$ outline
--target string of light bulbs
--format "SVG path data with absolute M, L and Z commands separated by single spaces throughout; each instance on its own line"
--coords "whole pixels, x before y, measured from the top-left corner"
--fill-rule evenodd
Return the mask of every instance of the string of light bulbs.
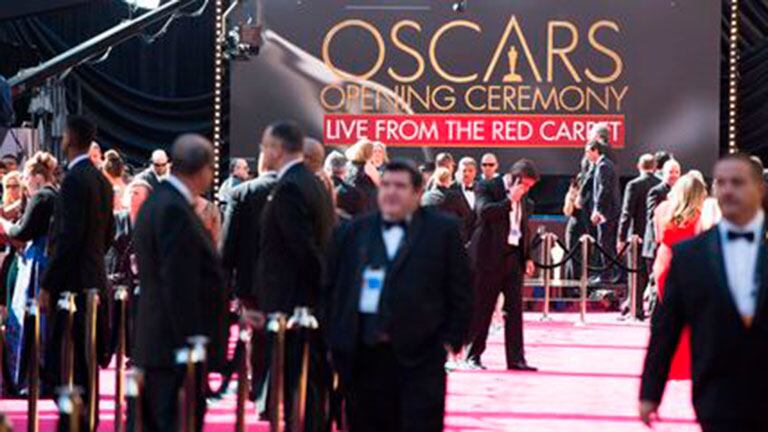
M 728 153 L 734 153 L 738 152 L 737 133 L 737 112 L 738 73 L 738 62 L 739 58 L 738 41 L 739 29 L 738 8 L 739 4 L 738 0 L 731 0 L 730 8 L 729 49 L 729 65 L 728 63 L 729 79 L 728 108 Z
M 214 181 L 214 199 L 218 204 L 218 193 L 221 182 L 221 172 L 220 165 L 222 138 L 222 85 L 225 73 L 223 61 L 223 46 L 221 42 L 225 37 L 224 32 L 225 32 L 223 19 L 224 9 L 223 0 L 215 0 L 215 40 L 214 63 L 215 67 L 214 80 L 214 103 L 213 126 L 214 163 L 215 168 Z

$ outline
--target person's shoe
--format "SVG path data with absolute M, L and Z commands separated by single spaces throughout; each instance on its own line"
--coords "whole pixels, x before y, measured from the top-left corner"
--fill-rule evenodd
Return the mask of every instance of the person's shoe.
M 538 371 L 538 368 L 529 365 L 525 362 L 524 361 L 522 362 L 518 362 L 508 366 L 508 370 L 526 371 L 530 372 L 534 372 Z
M 484 365 L 478 360 L 467 360 L 466 363 L 466 369 L 469 370 L 487 370 L 487 367 Z

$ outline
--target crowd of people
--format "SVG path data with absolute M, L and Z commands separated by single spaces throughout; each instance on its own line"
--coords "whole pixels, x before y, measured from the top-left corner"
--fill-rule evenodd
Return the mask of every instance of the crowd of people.
M 115 349 L 111 302 L 117 285 L 130 287 L 129 353 L 132 366 L 140 369 L 144 385 L 139 420 L 146 431 L 176 430 L 180 420 L 177 395 L 184 381 L 184 369 L 177 364 L 176 353 L 194 336 L 206 336 L 210 371 L 232 372 L 226 352 L 232 311 L 247 317 L 253 328 L 251 367 L 252 400 L 275 397 L 268 380 L 274 339 L 264 326 L 277 312 L 291 316 L 297 308 L 308 308 L 320 324 L 316 331 L 286 333 L 284 383 L 286 425 L 293 425 L 305 344 L 310 347 L 306 400 L 306 430 L 326 431 L 343 398 L 348 429 L 354 431 L 442 431 L 447 372 L 453 368 L 482 369 L 489 329 L 502 294 L 506 369 L 536 372 L 526 360 L 523 335 L 523 281 L 535 272 L 529 219 L 535 208 L 528 194 L 541 178 L 534 162 L 522 158 L 503 171 L 492 152 L 477 160 L 443 153 L 421 166 L 402 160 L 390 160 L 385 144 L 366 140 L 326 156 L 324 146 L 291 122 L 275 122 L 263 132 L 254 178 L 245 159 L 234 158 L 215 201 L 208 199 L 215 174 L 214 147 L 204 136 L 183 134 L 172 145 L 170 155 L 161 149 L 151 153 L 150 166 L 131 178 L 119 151 L 103 152 L 96 142 L 96 126 L 83 116 L 69 117 L 62 144 L 66 166 L 44 151 L 29 157 L 20 172 L 7 157 L 0 166 L 4 170 L 0 233 L 8 250 L 2 268 L 7 330 L 4 366 L 8 393 L 26 394 L 29 338 L 24 318 L 29 301 L 36 298 L 44 315 L 41 365 L 44 395 L 63 383 L 61 355 L 67 312 L 55 306 L 64 293 L 75 294 L 76 313 L 71 335 L 75 348 L 74 383 L 88 389 L 85 331 L 86 290 L 96 289 L 103 299 L 98 310 L 97 362 L 105 368 Z M 583 162 L 565 197 L 566 243 L 572 248 L 583 234 L 592 234 L 603 250 L 620 253 L 634 234 L 643 238 L 643 258 L 638 267 L 640 286 L 653 285 L 659 297 L 643 379 L 641 417 L 650 423 L 667 379 L 694 379 L 696 413 L 711 430 L 720 430 L 736 417 L 747 431 L 765 417 L 766 398 L 748 396 L 755 385 L 768 382 L 759 362 L 768 359 L 768 343 L 760 313 L 768 304 L 761 283 L 764 253 L 758 246 L 764 237 L 762 164 L 741 154 L 725 157 L 716 167 L 711 197 L 704 176 L 694 169 L 682 175 L 680 163 L 664 151 L 638 158 L 638 176 L 626 184 L 622 200 L 618 173 L 611 159 L 607 129 L 597 128 L 585 145 Z M 592 283 L 618 282 L 624 275 L 604 257 Z M 198 428 L 202 427 L 208 386 L 196 389 Z M 697 262 L 711 262 L 702 272 L 685 272 Z M 690 291 L 689 286 L 714 286 L 724 289 Z M 577 267 L 566 269 L 570 277 L 579 277 Z M 736 398 L 719 411 L 725 396 Z

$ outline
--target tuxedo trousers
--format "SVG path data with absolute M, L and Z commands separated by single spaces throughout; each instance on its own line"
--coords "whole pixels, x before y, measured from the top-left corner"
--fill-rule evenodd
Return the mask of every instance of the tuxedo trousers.
M 522 292 L 525 268 L 521 250 L 516 248 L 505 255 L 502 268 L 496 269 L 479 269 L 475 273 L 474 281 L 475 297 L 475 304 L 470 335 L 470 341 L 467 353 L 467 359 L 479 363 L 486 348 L 489 329 L 497 301 L 500 294 L 504 294 L 504 324 L 505 350 L 507 367 L 525 361 L 524 349 Z
M 143 372 L 144 380 L 144 389 L 141 396 L 142 430 L 148 432 L 163 432 L 180 430 L 181 413 L 179 411 L 179 392 L 183 385 L 186 373 L 183 367 L 145 368 Z M 195 431 L 202 431 L 203 427 L 206 408 L 206 400 L 205 389 L 208 385 L 198 385 L 194 395 L 196 408 L 195 425 Z M 202 373 L 196 377 L 200 380 L 205 379 Z
M 346 406 L 350 432 L 439 432 L 443 430 L 443 424 L 445 408 L 446 374 L 444 367 L 445 353 L 442 347 L 435 347 L 433 354 L 427 355 L 426 359 L 415 366 L 402 364 L 395 355 L 391 345 L 386 343 L 370 346 L 360 343 L 356 352 L 351 383 L 346 392 Z

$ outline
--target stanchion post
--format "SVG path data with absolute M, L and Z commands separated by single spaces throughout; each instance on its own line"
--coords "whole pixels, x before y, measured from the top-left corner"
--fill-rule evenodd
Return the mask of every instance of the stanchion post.
M 28 321 L 31 325 L 31 331 L 33 339 L 29 350 L 27 371 L 28 375 L 28 426 L 27 428 L 28 432 L 39 432 L 39 422 L 38 403 L 40 391 L 39 375 L 40 343 L 40 320 L 38 302 L 36 298 L 33 298 L 28 301 L 27 308 L 27 313 Z
M 88 378 L 87 419 L 87 431 L 92 432 L 96 430 L 96 419 L 99 399 L 97 347 L 97 335 L 99 296 L 99 290 L 94 288 L 87 291 L 86 316 L 87 316 L 86 329 L 86 347 Z
M 580 290 L 580 324 L 586 324 L 587 302 L 587 295 L 589 279 L 588 277 L 589 265 L 589 252 L 590 242 L 592 241 L 592 237 L 587 234 L 581 236 L 580 240 L 581 246 L 581 267 Z
M 142 432 L 142 406 L 141 399 L 143 383 L 143 378 L 141 370 L 134 367 L 126 372 L 125 381 L 126 379 L 126 384 L 125 391 L 126 399 L 131 401 L 130 404 L 130 421 L 133 426 L 131 432 Z
M 125 395 L 125 368 L 126 342 L 126 320 L 128 291 L 128 287 L 124 285 L 118 285 L 115 291 L 115 300 L 119 316 L 118 325 L 117 343 L 115 356 L 116 360 L 115 391 L 115 432 L 124 432 L 124 415 L 123 410 Z
M 292 409 L 292 418 L 291 431 L 302 431 L 305 429 L 306 415 L 306 407 L 309 369 L 310 345 L 310 336 L 311 331 L 316 330 L 319 326 L 317 319 L 312 315 L 308 307 L 295 307 L 293 315 L 288 322 L 287 327 L 291 330 L 297 332 L 302 338 L 302 355 L 301 368 L 297 390 L 294 397 Z
M 270 432 L 282 432 L 284 428 L 283 416 L 284 410 L 284 378 L 285 344 L 286 316 L 281 313 L 275 313 L 270 315 L 267 327 L 268 332 L 274 333 L 274 342 L 272 350 L 270 373 L 270 387 L 272 391 L 270 413 Z
M 638 299 L 637 300 L 638 286 L 638 275 L 637 271 L 639 268 L 639 245 L 642 241 L 638 235 L 634 234 L 630 237 L 630 266 L 629 279 L 629 287 L 631 299 L 631 313 L 632 319 L 636 319 L 637 315 Z
M 59 411 L 58 430 L 65 430 L 69 432 L 79 432 L 81 423 L 80 419 L 82 408 L 82 389 L 79 387 L 64 386 L 57 389 L 58 398 L 57 403 Z
M 61 382 L 65 384 L 71 391 L 74 387 L 74 348 L 73 339 L 74 317 L 77 310 L 75 302 L 75 294 L 68 291 L 60 293 L 60 298 L 57 304 L 57 308 L 66 312 L 66 317 L 62 357 L 62 378 Z
M 554 233 L 543 233 L 543 254 L 544 258 L 542 262 L 546 267 L 542 269 L 543 273 L 544 297 L 543 313 L 542 320 L 549 320 L 551 292 L 552 269 L 549 267 L 552 263 L 552 258 L 551 254 L 554 238 Z
M 239 337 L 244 347 L 243 355 L 238 366 L 238 379 L 237 394 L 236 417 L 235 428 L 236 432 L 246 432 L 245 409 L 247 400 L 250 389 L 250 379 L 249 374 L 250 370 L 251 348 L 251 330 L 243 317 L 241 317 L 240 322 Z
M 182 394 L 180 398 L 184 406 L 184 410 L 180 411 L 185 414 L 180 422 L 185 432 L 197 432 L 198 410 L 202 408 L 197 406 L 197 395 L 202 391 L 201 387 L 203 383 L 202 377 L 205 377 L 205 369 L 207 353 L 206 349 L 209 339 L 204 336 L 192 336 L 187 339 L 188 347 L 186 351 L 187 355 L 187 370 L 184 385 L 181 390 Z

